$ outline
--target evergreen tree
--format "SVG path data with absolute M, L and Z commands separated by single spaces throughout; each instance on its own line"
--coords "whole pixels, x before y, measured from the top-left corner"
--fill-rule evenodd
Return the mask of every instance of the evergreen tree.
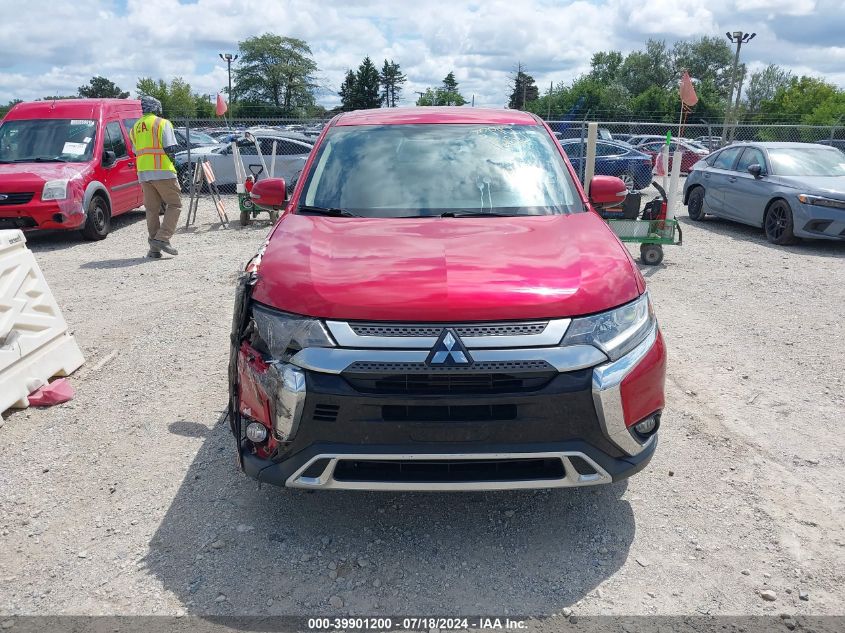
M 356 109 L 366 109 L 379 108 L 381 104 L 379 71 L 368 56 L 361 63 L 355 76 L 355 105 Z
M 443 80 L 442 85 L 435 90 L 435 103 L 426 105 L 432 105 L 461 106 L 467 103 L 465 99 L 461 94 L 458 87 L 458 83 L 455 78 L 454 74 L 451 70 Z
M 344 111 L 350 111 L 356 109 L 356 77 L 354 72 L 350 69 L 349 69 L 338 93 L 341 98 L 341 109 Z
M 539 90 L 533 77 L 525 73 L 523 65 L 519 62 L 516 73 L 512 77 L 512 91 L 509 100 L 508 108 L 524 110 L 527 103 L 538 99 L 539 95 Z
M 381 96 L 382 102 L 386 107 L 396 107 L 397 101 L 401 95 L 402 85 L 407 81 L 407 77 L 402 73 L 399 64 L 385 59 L 380 76 L 380 80 L 382 88 Z

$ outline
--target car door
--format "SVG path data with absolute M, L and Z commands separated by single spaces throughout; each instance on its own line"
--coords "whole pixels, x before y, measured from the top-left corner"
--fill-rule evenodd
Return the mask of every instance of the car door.
M 138 207 L 138 191 L 140 187 L 138 180 L 134 156 L 130 155 L 125 134 L 119 121 L 114 120 L 107 123 L 102 134 L 103 140 L 103 154 L 101 162 L 104 184 L 109 192 L 112 206 L 110 213 L 114 216 Z M 111 165 L 106 162 L 105 151 L 114 152 L 115 160 Z
M 725 215 L 735 220 L 755 226 L 762 227 L 764 210 L 769 200 L 771 184 L 767 179 L 768 170 L 765 156 L 762 150 L 756 147 L 745 147 L 742 152 L 734 168 L 734 173 L 728 177 L 728 184 L 724 191 L 724 205 Z M 753 164 L 758 164 L 762 167 L 761 178 L 756 178 L 747 171 L 748 167 Z
M 731 147 L 723 150 L 717 154 L 709 168 L 703 171 L 703 183 L 705 190 L 705 200 L 707 211 L 713 214 L 728 217 L 725 208 L 725 191 L 730 185 L 729 178 L 735 178 L 736 172 L 732 169 L 742 150 L 742 147 Z

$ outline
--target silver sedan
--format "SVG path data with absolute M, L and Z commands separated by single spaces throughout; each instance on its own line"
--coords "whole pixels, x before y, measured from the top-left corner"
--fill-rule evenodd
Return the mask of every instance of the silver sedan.
M 696 221 L 704 220 L 707 215 L 713 215 L 762 228 L 767 239 L 772 243 L 782 245 L 794 243 L 799 238 L 815 238 L 845 241 L 845 154 L 827 145 L 804 143 L 761 142 L 733 144 L 716 152 L 694 165 L 684 185 L 684 199 L 690 218 Z
M 283 178 L 289 183 L 296 177 L 303 168 L 313 146 L 309 140 L 288 136 L 254 134 L 255 138 L 260 147 L 268 171 L 271 167 L 275 142 L 275 176 Z M 233 152 L 230 144 L 192 149 L 189 164 L 187 152 L 179 152 L 176 156 L 177 172 L 183 191 L 188 191 L 190 187 L 190 179 L 197 159 L 202 156 L 210 163 L 218 186 L 231 186 L 237 184 Z M 254 142 L 240 136 L 236 141 L 246 173 L 255 175 L 257 179 L 268 177 Z

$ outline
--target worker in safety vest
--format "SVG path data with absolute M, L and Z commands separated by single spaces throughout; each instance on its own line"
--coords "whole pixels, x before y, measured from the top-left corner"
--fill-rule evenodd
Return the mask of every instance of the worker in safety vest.
M 169 242 L 176 228 L 182 205 L 180 188 L 178 184 L 175 163 L 175 154 L 177 143 L 172 123 L 162 117 L 162 107 L 159 100 L 146 95 L 140 98 L 143 116 L 131 127 L 130 135 L 136 157 L 138 179 L 142 185 L 149 238 L 149 251 L 147 256 L 153 258 L 161 258 L 161 251 L 176 256 L 178 252 Z M 159 218 L 162 202 L 166 206 L 162 223 Z

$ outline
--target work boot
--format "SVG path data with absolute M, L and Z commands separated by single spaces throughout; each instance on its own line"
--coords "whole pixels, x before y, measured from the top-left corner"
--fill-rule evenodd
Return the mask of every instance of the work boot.
M 150 249 L 145 257 L 153 259 L 158 259 L 162 258 L 161 252 L 153 249 Z
M 178 251 L 171 245 L 169 241 L 165 241 L 156 239 L 149 239 L 149 243 L 152 250 L 157 250 L 174 256 L 178 255 Z

